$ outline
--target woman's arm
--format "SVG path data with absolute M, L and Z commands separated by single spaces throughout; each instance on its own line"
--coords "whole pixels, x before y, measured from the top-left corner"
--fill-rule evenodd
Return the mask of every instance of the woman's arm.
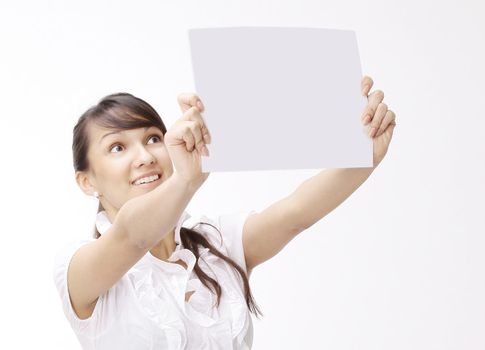
M 368 96 L 368 104 L 361 118 L 363 124 L 367 126 L 369 135 L 373 140 L 373 151 L 374 167 L 366 168 L 346 168 L 325 170 L 305 181 L 289 196 L 275 203 L 263 211 L 248 217 L 243 228 L 243 243 L 248 271 L 277 254 L 286 244 L 298 234 L 313 225 L 338 206 L 354 192 L 371 174 L 386 154 L 395 125 L 395 116 L 382 101 L 384 97 L 383 92 L 379 90 Z M 373 84 L 372 79 L 364 77 L 362 84 L 362 92 L 366 97 Z
M 145 239 L 141 241 L 139 237 L 153 236 L 157 234 L 160 239 L 174 227 L 186 206 L 196 191 L 174 174 L 151 192 L 132 199 L 125 203 L 118 213 L 110 228 L 98 239 L 79 248 L 72 258 L 70 262 L 67 274 L 68 287 L 72 306 L 79 318 L 84 319 L 91 315 L 99 296 L 110 288 L 140 259 L 145 255 L 150 248 L 149 240 Z M 134 225 L 139 225 L 137 231 Z M 158 225 L 158 229 L 154 226 Z
M 343 202 L 358 188 L 363 184 L 372 173 L 375 168 L 343 168 L 341 169 L 333 169 L 325 170 L 303 182 L 291 196 L 291 200 L 295 202 L 295 206 L 299 208 L 298 221 L 298 226 L 303 230 L 308 228 L 328 214 Z
M 84 319 L 91 315 L 99 296 L 110 288 L 140 259 L 156 244 L 175 227 L 181 215 L 193 196 L 210 173 L 201 173 L 200 157 L 203 152 L 201 142 L 202 133 L 196 128 L 203 127 L 203 120 L 197 111 L 192 107 L 184 111 L 184 115 L 165 134 L 165 142 L 176 171 L 156 188 L 149 192 L 130 199 L 122 205 L 107 232 L 96 240 L 84 245 L 76 251 L 70 262 L 67 273 L 67 279 L 70 298 L 74 309 L 79 317 Z M 188 99 L 187 103 L 195 105 L 198 99 L 195 95 L 186 96 L 182 95 L 183 99 Z
M 355 191 L 370 175 L 374 168 L 327 169 L 303 182 L 291 195 L 275 203 L 263 211 L 248 217 L 243 227 L 243 243 L 248 271 L 277 254 L 285 245 L 297 235 L 317 222 L 337 207 Z
M 174 172 L 170 178 L 153 190 L 140 196 L 128 200 L 120 209 L 115 220 L 115 222 L 119 219 L 124 230 L 132 243 L 145 253 L 161 240 L 165 234 L 172 230 L 188 204 L 202 183 L 193 184 L 180 177 L 178 172 Z

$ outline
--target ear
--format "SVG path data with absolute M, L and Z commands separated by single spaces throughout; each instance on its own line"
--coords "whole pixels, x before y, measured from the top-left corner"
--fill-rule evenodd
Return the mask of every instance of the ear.
M 86 195 L 93 196 L 96 189 L 92 182 L 90 176 L 87 172 L 83 171 L 77 171 L 75 174 L 75 178 L 78 185 L 81 189 Z

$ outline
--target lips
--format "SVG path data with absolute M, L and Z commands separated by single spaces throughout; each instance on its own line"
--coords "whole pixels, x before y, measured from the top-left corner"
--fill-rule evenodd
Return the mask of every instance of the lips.
M 141 175 L 137 177 L 131 181 L 131 184 L 134 185 L 137 180 L 147 177 L 155 175 L 158 175 L 160 180 L 161 176 L 161 172 L 153 171 L 146 173 Z

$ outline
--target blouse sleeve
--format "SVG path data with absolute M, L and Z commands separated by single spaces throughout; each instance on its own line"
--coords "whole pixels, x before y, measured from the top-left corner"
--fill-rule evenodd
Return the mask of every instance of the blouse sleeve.
M 247 211 L 226 214 L 217 215 L 214 220 L 209 221 L 213 222 L 220 232 L 222 236 L 222 244 L 227 251 L 229 257 L 235 261 L 239 265 L 247 272 L 242 238 L 243 232 L 243 227 L 245 222 L 248 217 L 257 212 L 255 210 Z
M 99 298 L 92 315 L 88 318 L 84 319 L 80 319 L 76 314 L 72 306 L 68 290 L 67 277 L 68 268 L 72 257 L 76 251 L 84 245 L 95 240 L 94 239 L 86 239 L 75 241 L 65 245 L 56 255 L 53 270 L 53 278 L 61 300 L 63 311 L 71 326 L 77 333 L 88 333 L 94 326 L 92 321 L 96 316 L 101 303 L 102 302 L 101 297 Z

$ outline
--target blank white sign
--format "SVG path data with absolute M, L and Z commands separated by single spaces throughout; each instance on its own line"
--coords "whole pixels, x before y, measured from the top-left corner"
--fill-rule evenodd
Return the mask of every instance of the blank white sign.
M 202 172 L 229 171 L 372 167 L 372 141 L 364 132 L 360 119 L 367 101 L 361 92 L 362 73 L 355 31 L 314 28 L 254 27 L 233 27 L 229 28 L 206 28 L 188 30 L 196 92 L 201 98 L 205 106 L 204 119 L 212 135 L 212 142 L 208 147 L 211 156 L 202 158 Z

